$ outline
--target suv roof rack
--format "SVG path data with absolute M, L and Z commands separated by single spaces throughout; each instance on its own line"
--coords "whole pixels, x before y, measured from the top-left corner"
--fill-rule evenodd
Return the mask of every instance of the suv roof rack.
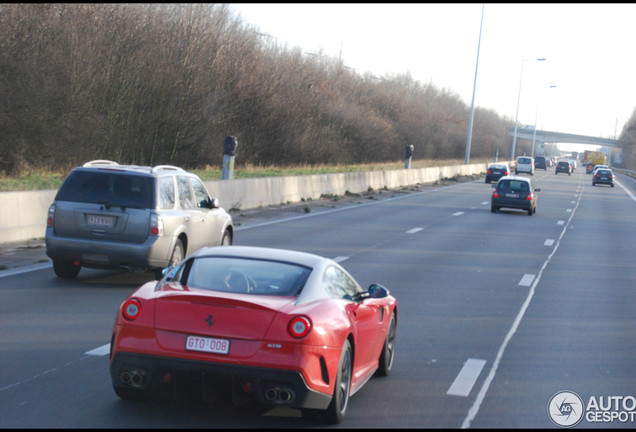
M 157 165 L 150 170 L 153 172 L 154 172 L 162 170 L 166 170 L 185 171 L 181 168 L 176 166 L 168 165 Z
M 113 161 L 107 160 L 95 160 L 87 162 L 82 166 L 84 167 L 88 167 L 104 165 L 112 166 L 115 165 L 119 165 L 118 163 Z

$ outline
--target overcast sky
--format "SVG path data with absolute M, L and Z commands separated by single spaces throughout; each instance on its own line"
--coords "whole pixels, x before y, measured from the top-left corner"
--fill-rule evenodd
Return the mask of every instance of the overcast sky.
M 483 19 L 475 95 L 475 106 L 492 109 L 514 121 L 519 93 L 519 122 L 546 130 L 611 138 L 618 136 L 636 107 L 636 4 L 623 3 L 609 4 L 495 4 L 483 4 Z M 451 90 L 470 106 L 473 94 L 482 12 L 481 3 L 405 4 L 350 4 L 328 3 L 310 4 L 242 3 L 230 5 L 243 20 L 291 48 L 298 46 L 305 52 L 317 53 L 338 58 L 361 74 L 369 72 L 379 76 L 409 73 L 415 80 Z

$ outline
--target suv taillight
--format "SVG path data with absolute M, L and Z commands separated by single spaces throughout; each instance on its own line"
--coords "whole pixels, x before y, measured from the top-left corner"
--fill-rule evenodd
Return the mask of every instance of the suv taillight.
M 47 227 L 53 227 L 54 223 L 55 205 L 56 204 L 51 204 L 51 205 L 48 210 L 47 221 Z
M 163 236 L 164 234 L 164 228 L 163 221 L 161 217 L 155 214 L 151 215 L 150 223 L 150 227 L 149 234 L 155 236 Z

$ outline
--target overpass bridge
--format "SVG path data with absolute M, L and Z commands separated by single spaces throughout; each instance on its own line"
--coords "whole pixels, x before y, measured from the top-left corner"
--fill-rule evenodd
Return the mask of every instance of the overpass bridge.
M 535 134 L 535 130 L 531 127 L 521 127 L 517 129 L 517 139 L 533 140 L 537 143 L 563 143 L 584 144 L 617 148 L 621 147 L 618 140 L 591 136 L 580 135 L 565 133 L 536 130 L 536 137 Z M 509 135 L 514 137 L 514 126 L 509 131 Z

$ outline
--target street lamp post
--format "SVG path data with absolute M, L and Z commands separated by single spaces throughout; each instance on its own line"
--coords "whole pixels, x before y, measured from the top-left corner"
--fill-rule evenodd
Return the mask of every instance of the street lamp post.
M 524 62 L 531 60 L 542 61 L 546 61 L 546 58 L 538 58 L 534 59 L 522 59 L 520 81 L 518 94 L 518 98 L 516 110 L 515 124 L 511 154 L 511 160 L 515 160 L 515 152 L 517 135 L 518 123 L 518 119 L 520 100 L 522 86 L 523 72 Z
M 482 5 L 482 9 L 480 26 L 480 30 L 478 42 L 477 55 L 473 88 L 471 107 L 470 114 L 468 130 L 468 134 L 465 155 L 465 164 L 468 164 L 470 159 L 470 153 L 472 136 L 472 132 L 474 113 L 475 93 L 477 81 L 477 76 L 479 59 L 479 55 L 481 39 L 482 28 L 483 22 L 484 9 L 484 5 Z

